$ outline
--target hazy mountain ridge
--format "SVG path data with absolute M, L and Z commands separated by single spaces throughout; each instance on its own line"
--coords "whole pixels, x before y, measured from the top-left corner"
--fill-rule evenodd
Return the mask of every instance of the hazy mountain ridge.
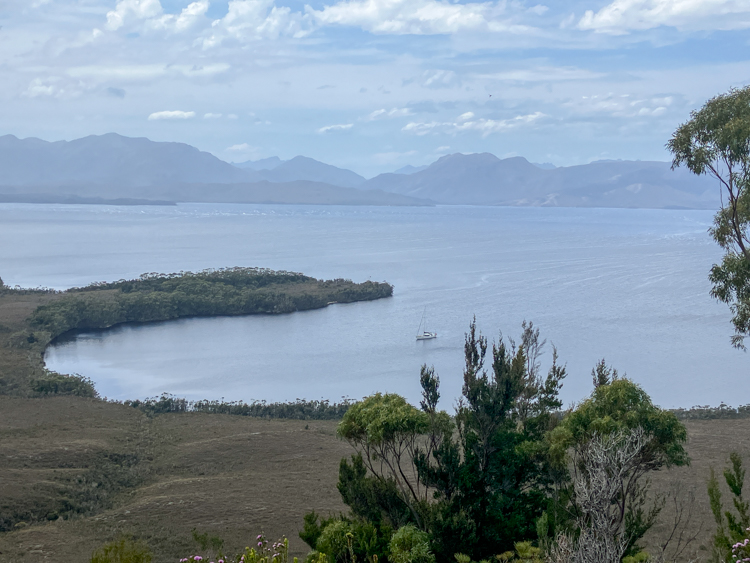
M 683 169 L 671 170 L 670 163 L 649 161 L 600 161 L 585 165 L 553 168 L 541 168 L 520 157 L 500 159 L 489 153 L 463 155 L 459 153 L 442 157 L 425 170 L 408 175 L 394 174 L 382 174 L 366 182 L 361 188 L 377 188 L 447 204 L 595 207 L 694 208 L 715 208 L 719 201 L 715 184 L 705 177 L 698 177 Z
M 11 135 L 0 137 L 0 194 L 8 201 L 43 201 L 47 195 L 50 202 L 81 198 L 115 200 L 159 200 L 163 201 L 323 203 L 395 205 L 454 204 L 532 206 L 676 208 L 715 208 L 719 205 L 718 188 L 708 178 L 695 176 L 683 169 L 671 170 L 669 163 L 613 160 L 567 167 L 534 164 L 521 157 L 501 159 L 489 153 L 447 155 L 425 168 L 410 166 L 367 180 L 356 173 L 301 156 L 285 161 L 275 157 L 232 165 L 186 144 L 158 142 L 111 133 L 69 141 L 48 142 L 35 138 L 19 139 Z
M 257 171 L 260 178 L 273 182 L 287 182 L 299 180 L 304 180 L 328 183 L 335 186 L 348 187 L 356 187 L 365 182 L 365 178 L 349 170 L 340 168 L 303 156 L 297 156 L 289 160 L 284 161 L 277 156 L 234 164 L 238 168 Z
M 350 188 L 360 186 L 366 181 L 364 177 L 349 170 L 343 169 L 302 156 L 296 156 L 290 160 L 283 161 L 272 169 L 260 170 L 258 172 L 262 179 L 277 183 L 303 180 L 326 183 L 331 185 Z
M 252 161 L 250 160 L 238 163 L 231 163 L 235 166 L 242 169 L 250 169 L 258 171 L 263 170 L 272 170 L 284 162 L 277 156 Z
M 0 185 L 36 185 L 55 186 L 78 184 L 105 184 L 115 182 L 121 186 L 144 186 L 167 182 L 214 182 L 229 183 L 261 180 L 254 171 L 238 169 L 208 153 L 183 143 L 155 142 L 145 138 L 131 138 L 112 133 L 99 136 L 90 136 L 71 141 L 47 142 L 36 138 L 20 139 L 12 135 L 0 136 Z

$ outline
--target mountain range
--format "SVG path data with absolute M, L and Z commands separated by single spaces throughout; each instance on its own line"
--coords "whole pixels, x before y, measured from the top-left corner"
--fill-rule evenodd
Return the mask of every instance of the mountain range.
M 670 163 L 650 161 L 599 161 L 584 165 L 552 168 L 542 168 L 521 157 L 501 159 L 489 153 L 467 155 L 457 154 L 444 156 L 424 170 L 407 175 L 399 174 L 382 174 L 360 185 L 365 189 L 377 189 L 448 204 L 531 206 L 600 207 L 692 208 L 716 208 L 719 204 L 719 191 L 717 186 L 706 177 L 695 176 L 683 168 L 672 170 Z
M 300 156 L 285 161 L 277 157 L 231 164 L 184 143 L 158 142 L 111 133 L 69 141 L 48 142 L 34 138 L 20 139 L 11 135 L 0 136 L 0 201 L 121 203 L 216 202 L 338 204 L 357 205 L 427 205 L 436 204 L 597 207 L 678 208 L 716 208 L 719 204 L 719 188 L 705 177 L 697 177 L 682 169 L 672 170 L 669 163 L 653 161 L 600 161 L 578 166 L 556 167 L 550 164 L 534 164 L 521 157 L 501 159 L 489 153 L 447 155 L 428 166 L 409 166 L 368 180 L 354 172 Z

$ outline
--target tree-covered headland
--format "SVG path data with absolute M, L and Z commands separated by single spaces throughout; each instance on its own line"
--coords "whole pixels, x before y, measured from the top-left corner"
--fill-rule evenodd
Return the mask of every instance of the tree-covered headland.
M 91 382 L 84 377 L 62 375 L 45 370 L 43 352 L 52 340 L 70 331 L 104 329 L 121 323 L 165 321 L 179 318 L 202 316 L 265 314 L 282 314 L 325 307 L 331 304 L 373 300 L 392 296 L 393 288 L 389 283 L 367 281 L 359 284 L 347 279 L 319 280 L 299 273 L 256 268 L 228 268 L 224 269 L 166 274 L 146 273 L 137 279 L 97 283 L 64 291 L 15 288 L 0 283 L 0 393 L 24 396 L 66 394 L 93 397 L 96 392 Z M 232 411 L 257 412 L 259 404 L 242 409 L 233 404 Z M 164 406 L 157 402 L 144 405 L 151 410 Z
M 229 268 L 196 272 L 183 272 L 176 274 L 145 274 L 138 279 L 95 284 L 66 291 L 63 297 L 39 308 L 34 312 L 31 322 L 34 327 L 46 331 L 54 338 L 70 330 L 100 329 L 127 322 L 149 322 L 196 316 L 267 314 L 278 314 L 320 308 L 332 303 L 346 303 L 390 297 L 394 289 L 390 284 L 370 281 L 358 283 L 343 279 L 319 280 L 299 273 L 253 268 Z

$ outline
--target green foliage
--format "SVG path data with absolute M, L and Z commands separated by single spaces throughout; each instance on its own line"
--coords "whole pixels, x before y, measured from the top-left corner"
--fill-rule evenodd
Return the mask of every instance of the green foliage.
M 544 557 L 542 548 L 533 546 L 532 542 L 527 541 L 518 542 L 514 545 L 514 549 L 494 556 L 490 559 L 483 560 L 481 563 L 490 563 L 490 561 L 518 563 L 544 563 Z M 471 557 L 465 554 L 460 553 L 456 553 L 453 558 L 459 563 L 473 563 Z
M 456 432 L 444 433 L 431 455 L 418 455 L 416 464 L 420 478 L 433 489 L 434 501 L 424 508 L 425 528 L 430 534 L 438 561 L 450 561 L 450 554 L 462 552 L 475 559 L 481 559 L 513 549 L 514 543 L 534 536 L 536 519 L 541 515 L 548 502 L 548 493 L 552 483 L 546 459 L 545 433 L 557 422 L 551 412 L 560 406 L 558 395 L 566 370 L 557 364 L 557 354 L 553 353 L 553 364 L 545 379 L 539 372 L 538 358 L 543 345 L 532 325 L 524 323 L 521 343 L 517 348 L 512 341 L 508 347 L 502 340 L 492 346 L 490 370 L 485 369 L 485 357 L 489 347 L 487 339 L 476 332 L 476 323 L 472 322 L 465 341 L 465 361 L 463 396 L 457 408 L 455 420 Z
M 89 563 L 152 563 L 152 554 L 148 547 L 142 543 L 126 537 L 122 537 L 117 540 L 106 544 L 94 552 Z
M 345 415 L 337 430 L 338 435 L 364 451 L 382 451 L 385 457 L 390 450 L 397 447 L 401 442 L 410 440 L 415 436 L 426 433 L 428 426 L 428 419 L 426 415 L 406 402 L 404 398 L 398 395 L 377 393 L 351 406 Z
M 95 455 L 77 471 L 66 471 L 59 474 L 54 481 L 53 489 L 43 502 L 31 506 L 27 503 L 0 503 L 0 532 L 10 531 L 20 522 L 29 523 L 62 519 L 66 520 L 79 515 L 89 515 L 111 507 L 118 493 L 136 486 L 143 481 L 143 469 L 140 463 L 141 457 L 133 453 L 123 453 L 103 452 Z
M 193 539 L 203 551 L 210 549 L 217 552 L 220 551 L 224 544 L 224 540 L 216 535 L 211 535 L 207 532 L 202 533 L 198 533 L 196 529 L 193 529 L 191 533 Z
M 613 501 L 617 503 L 621 520 L 617 525 L 624 525 L 624 533 L 628 540 L 627 555 L 633 555 L 639 551 L 637 543 L 654 524 L 663 504 L 659 498 L 649 506 L 649 482 L 644 476 L 649 472 L 674 465 L 685 465 L 690 461 L 683 446 L 687 438 L 686 429 L 673 413 L 659 408 L 653 404 L 650 398 L 638 385 L 627 379 L 605 377 L 595 388 L 591 396 L 565 417 L 561 423 L 549 434 L 550 452 L 560 465 L 566 465 L 570 453 L 577 473 L 584 475 L 587 470 L 583 465 L 586 451 L 594 438 L 625 436 L 630 432 L 642 430 L 645 443 L 620 477 L 623 481 L 623 490 Z M 600 362 L 594 372 L 614 374 L 604 363 Z M 570 490 L 571 514 L 578 516 L 572 490 Z
M 299 532 L 299 536 L 311 549 L 316 550 L 318 542 L 324 528 L 336 519 L 332 517 L 327 519 L 320 517 L 314 510 L 304 515 L 303 520 L 303 529 Z
M 722 207 L 715 216 L 711 234 L 725 252 L 721 265 L 713 265 L 709 278 L 713 285 L 711 292 L 712 296 L 729 305 L 732 312 L 735 331 L 732 341 L 735 346 L 743 348 L 744 338 L 750 334 L 750 240 L 748 228 L 750 224 L 750 87 L 733 89 L 706 102 L 700 110 L 691 112 L 691 118 L 677 129 L 666 146 L 673 153 L 673 167 L 684 165 L 695 174 L 709 174 L 720 182 L 722 193 Z
M 510 551 L 495 557 L 499 561 L 505 561 L 517 563 L 544 563 L 542 549 L 534 546 L 528 541 L 523 542 L 517 542 L 515 545 L 515 551 Z
M 350 406 L 337 429 L 338 435 L 349 442 L 360 454 L 359 459 L 370 471 L 374 479 L 366 486 L 372 491 L 379 491 L 392 498 L 390 491 L 396 490 L 401 500 L 409 510 L 414 521 L 422 525 L 418 505 L 426 499 L 426 489 L 422 487 L 420 481 L 411 477 L 416 473 L 413 463 L 419 449 L 419 439 L 429 432 L 431 417 L 407 403 L 403 397 L 393 394 L 382 394 L 378 393 Z M 390 525 L 398 526 L 401 522 L 394 519 L 390 513 Z M 358 492 L 365 493 L 365 481 L 360 479 L 361 486 Z M 347 472 L 347 467 L 342 463 L 340 474 Z M 386 500 L 381 505 L 391 505 L 395 500 Z M 356 465 L 360 461 L 352 460 Z
M 745 475 L 740 455 L 733 451 L 730 455 L 730 466 L 724 469 L 723 476 L 732 496 L 732 503 L 735 511 L 723 510 L 720 485 L 712 467 L 708 484 L 708 494 L 712 513 L 717 527 L 713 539 L 712 561 L 719 563 L 730 563 L 734 561 L 732 546 L 740 543 L 747 539 L 750 526 L 750 503 L 744 500 L 742 493 Z
M 331 561 L 355 563 L 357 561 L 376 563 L 380 561 L 387 562 L 389 543 L 394 530 L 387 525 L 377 526 L 370 522 L 359 518 L 350 519 L 343 516 L 325 519 L 320 518 L 309 513 L 305 518 L 305 527 L 299 536 L 309 545 L 315 538 L 314 552 L 323 554 Z
M 655 470 L 667 466 L 688 464 L 688 457 L 683 445 L 687 438 L 686 429 L 673 413 L 655 406 L 646 392 L 638 385 L 627 379 L 617 379 L 608 384 L 597 386 L 591 396 L 566 416 L 560 425 L 552 431 L 550 438 L 555 453 L 560 457 L 569 448 L 586 444 L 594 434 L 605 435 L 616 433 L 624 429 L 632 430 L 641 427 L 650 441 L 641 455 L 641 462 L 645 470 Z
M 592 370 L 592 376 L 594 387 L 596 388 L 603 385 L 608 385 L 619 378 L 617 370 L 606 365 L 605 359 L 601 359 Z
M 321 281 L 297 273 L 251 268 L 230 268 L 219 270 L 208 270 L 196 273 L 184 272 L 177 274 L 145 274 L 138 279 L 96 284 L 67 291 L 62 297 L 37 309 L 31 317 L 32 325 L 49 333 L 54 338 L 71 330 L 100 329 L 127 322 L 148 322 L 194 316 L 237 315 L 265 313 L 270 314 L 286 313 L 323 307 L 332 302 L 350 302 L 375 299 L 391 296 L 393 289 L 389 284 L 370 281 L 358 284 L 342 279 Z
M 739 419 L 750 418 L 750 404 L 742 405 L 735 408 L 723 403 L 716 407 L 712 407 L 708 405 L 702 406 L 694 406 L 689 409 L 673 409 L 671 410 L 679 420 L 699 419 L 703 420 L 714 419 Z
M 93 383 L 89 378 L 77 374 L 69 375 L 65 375 L 47 371 L 44 377 L 31 380 L 31 387 L 34 392 L 41 395 L 48 395 L 55 394 L 94 398 L 99 396 Z
M 351 463 L 345 458 L 341 460 L 339 470 L 339 480 L 337 486 L 344 503 L 351 508 L 353 515 L 372 523 L 380 529 L 382 534 L 384 529 L 394 529 L 414 520 L 410 507 L 392 478 L 387 478 L 371 473 L 369 474 L 362 456 L 359 452 L 351 457 Z
M 277 418 L 307 420 L 337 420 L 342 418 L 350 406 L 352 401 L 344 400 L 338 403 L 331 403 L 326 400 L 313 400 L 309 401 L 299 399 L 293 402 L 281 403 L 268 403 L 264 401 L 256 401 L 251 403 L 215 401 L 204 400 L 200 401 L 191 401 L 164 393 L 160 397 L 141 400 L 125 401 L 126 405 L 137 408 L 150 416 L 156 416 L 161 414 L 172 413 L 200 412 L 210 414 L 224 414 L 262 418 Z
M 351 524 L 345 520 L 337 519 L 326 525 L 319 537 L 316 546 L 317 551 L 326 554 L 332 562 L 341 563 L 347 560 L 349 553 L 349 540 L 347 536 L 351 533 Z
M 631 556 L 627 556 L 623 558 L 622 563 L 648 563 L 651 559 L 650 555 L 645 551 L 641 551 Z
M 287 538 L 283 538 L 271 544 L 262 533 L 256 537 L 257 547 L 247 547 L 242 551 L 233 555 L 227 555 L 222 553 L 220 548 L 214 551 L 214 559 L 222 563 L 289 563 L 288 551 L 289 547 Z M 180 559 L 180 563 L 206 563 L 209 559 L 202 555 L 193 555 Z M 194 539 L 202 544 L 204 539 L 207 547 L 213 539 L 206 534 L 197 534 L 193 531 Z M 317 554 L 316 557 L 310 559 L 310 563 L 327 563 L 324 555 Z M 297 563 L 296 556 L 292 563 Z
M 390 561 L 393 563 L 435 563 L 435 557 L 430 548 L 430 539 L 428 534 L 418 529 L 412 525 L 407 525 L 397 530 L 391 539 L 389 546 Z

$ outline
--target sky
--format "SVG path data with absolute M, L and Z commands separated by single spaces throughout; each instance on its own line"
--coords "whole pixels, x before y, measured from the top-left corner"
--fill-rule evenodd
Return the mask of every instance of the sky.
M 129 136 L 188 143 L 231 163 L 276 156 L 286 159 L 302 154 L 370 177 L 408 164 L 424 166 L 449 153 L 490 152 L 500 157 L 523 156 L 533 162 L 568 166 L 603 159 L 670 160 L 664 146 L 675 128 L 710 97 L 750 83 L 750 0 L 543 0 L 519 1 L 419 0 L 0 0 L 0 133 L 56 141 L 114 132 Z

